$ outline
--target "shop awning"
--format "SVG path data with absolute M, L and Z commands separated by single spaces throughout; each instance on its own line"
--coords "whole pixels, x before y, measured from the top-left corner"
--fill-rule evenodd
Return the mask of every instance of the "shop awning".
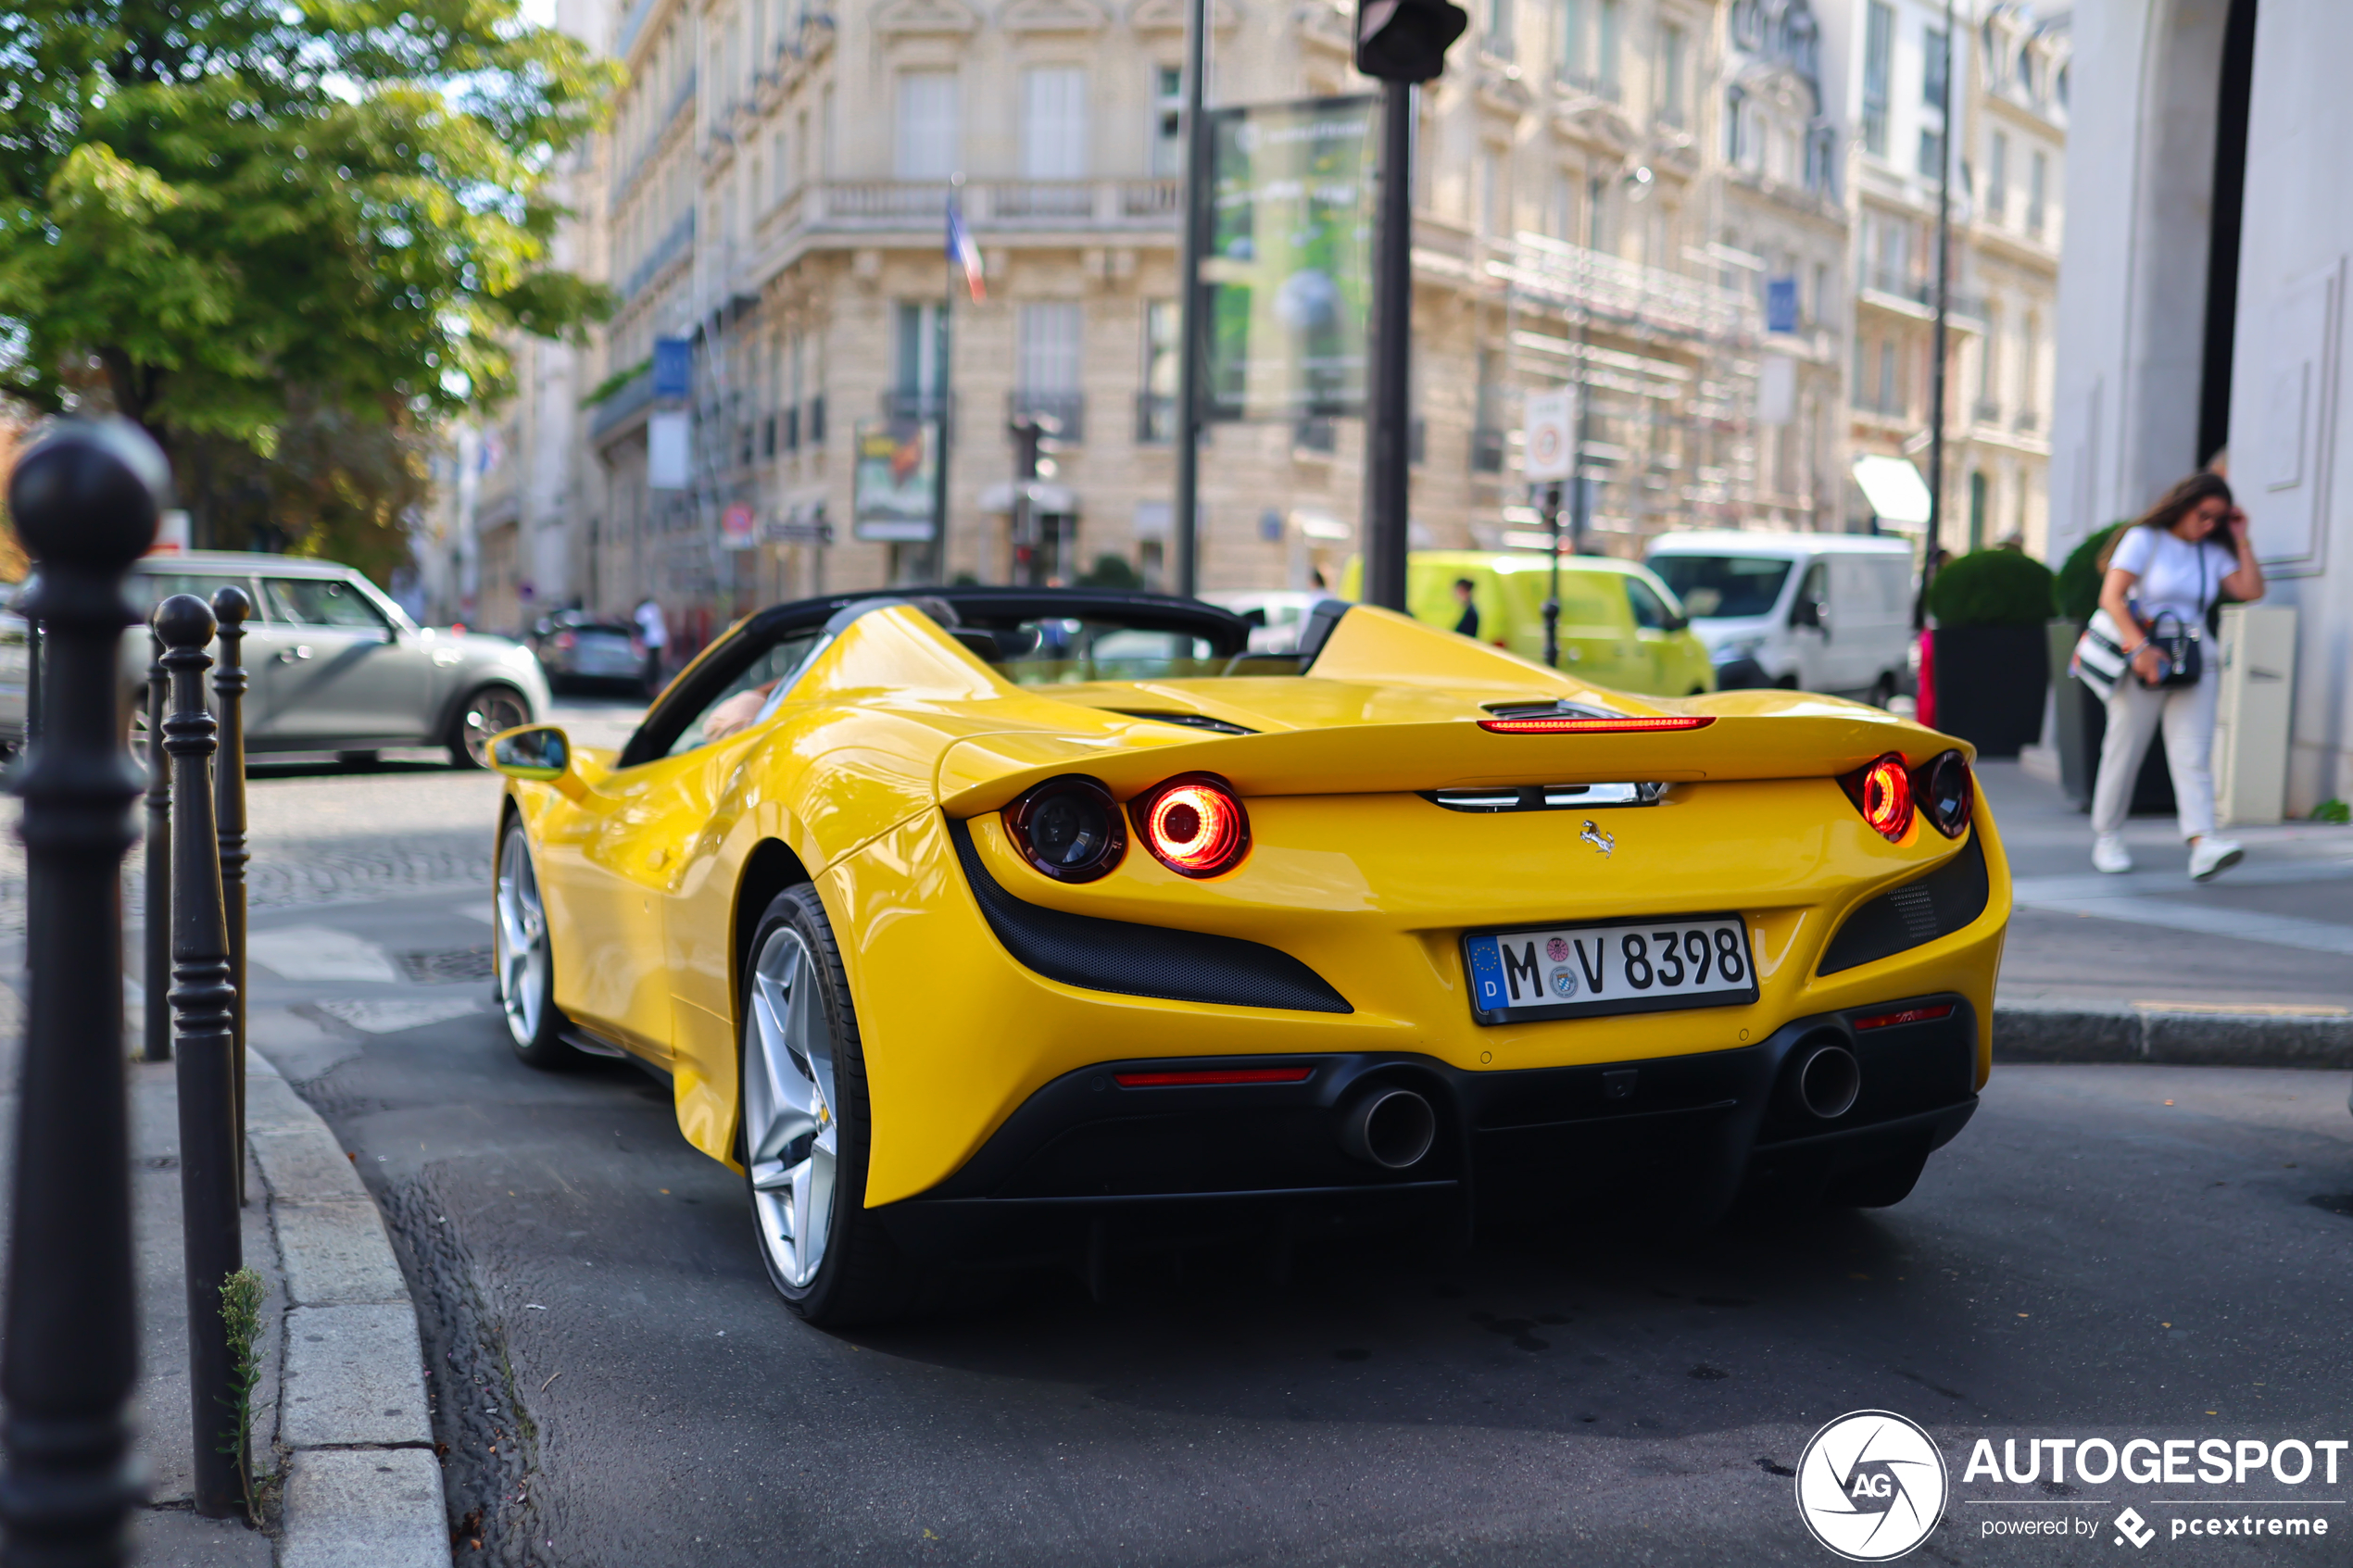
M 1853 473 L 1873 512 L 1882 522 L 1913 527 L 1924 526 L 1930 519 L 1931 493 L 1916 465 L 1906 458 L 1879 455 L 1864 455 L 1854 459 Z

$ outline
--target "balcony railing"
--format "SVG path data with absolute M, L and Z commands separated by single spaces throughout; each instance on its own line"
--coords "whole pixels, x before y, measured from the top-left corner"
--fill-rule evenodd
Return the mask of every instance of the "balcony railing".
M 2000 420 L 2000 406 L 1996 400 L 1990 398 L 1978 398 L 1972 405 L 1972 416 L 1977 423 L 1992 425 L 1998 424 Z
M 1058 421 L 1061 428 L 1052 438 L 1065 445 L 1076 445 L 1084 442 L 1085 395 L 1081 392 L 1017 389 L 1008 395 L 1008 420 L 1027 416 L 1048 416 Z
M 1182 202 L 1182 182 L 1175 179 L 1108 179 L 1072 181 L 977 181 L 963 186 L 959 199 L 967 223 L 975 229 L 1035 227 L 1168 227 L 1176 223 Z M 811 184 L 780 204 L 786 228 L 915 228 L 943 224 L 950 187 L 943 182 L 850 181 Z
M 2020 433 L 2033 433 L 2040 429 L 2041 423 L 2039 412 L 2032 408 L 2022 408 L 2017 411 L 2014 420 L 2014 428 Z
M 1677 336 L 1713 339 L 1753 337 L 1761 331 L 1761 318 L 1754 294 L 1727 290 L 1705 281 L 1524 232 L 1512 240 L 1484 245 L 1470 240 L 1470 255 L 1483 255 L 1483 274 L 1503 282 L 1533 302 Z M 1425 219 L 1416 222 L 1416 247 L 1446 253 L 1435 244 L 1444 228 Z

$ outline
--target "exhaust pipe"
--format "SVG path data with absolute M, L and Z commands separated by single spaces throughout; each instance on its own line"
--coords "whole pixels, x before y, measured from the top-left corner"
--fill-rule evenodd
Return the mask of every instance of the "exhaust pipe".
M 1355 1159 L 1395 1172 L 1411 1168 L 1426 1157 L 1434 1142 L 1438 1121 L 1430 1102 L 1419 1093 L 1393 1085 L 1380 1085 L 1359 1097 L 1342 1113 L 1338 1137 L 1343 1150 Z
M 1842 1044 L 1821 1044 L 1804 1056 L 1795 1067 L 1792 1080 L 1798 1101 L 1806 1111 L 1824 1121 L 1837 1119 L 1853 1108 L 1860 1093 L 1860 1069 L 1858 1060 Z

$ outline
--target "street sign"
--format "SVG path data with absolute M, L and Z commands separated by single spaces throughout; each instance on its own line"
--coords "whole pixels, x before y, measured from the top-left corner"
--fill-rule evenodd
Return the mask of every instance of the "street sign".
M 648 487 L 658 490 L 686 490 L 691 483 L 690 433 L 689 415 L 682 411 L 651 413 L 648 421 Z
M 1768 278 L 1766 284 L 1767 331 L 1776 333 L 1795 333 L 1798 329 L 1798 285 L 1795 276 Z
M 1573 475 L 1577 389 L 1565 385 L 1551 391 L 1528 394 L 1525 398 L 1524 440 L 1524 477 L 1531 483 L 1566 481 Z
M 689 395 L 691 376 L 691 345 L 688 339 L 664 337 L 655 340 L 652 360 L 653 394 L 657 399 L 684 399 Z
M 757 542 L 757 530 L 754 511 L 749 505 L 738 503 L 728 506 L 722 513 L 720 522 L 722 546 L 732 551 L 752 548 Z

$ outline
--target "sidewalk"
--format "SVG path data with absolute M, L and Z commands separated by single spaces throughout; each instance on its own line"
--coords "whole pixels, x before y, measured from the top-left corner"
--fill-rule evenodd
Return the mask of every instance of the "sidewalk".
M 2123 834 L 2137 864 L 2133 873 L 2105 876 L 2091 868 L 2089 820 L 2070 806 L 2057 785 L 2029 775 L 2015 762 L 1987 760 L 1978 768 L 2011 865 L 2015 904 L 1996 997 L 1996 1058 L 2049 1060 L 2160 1060 L 2284 1066 L 2353 1066 L 2353 828 L 2308 822 L 2222 830 L 2247 848 L 2242 864 L 2202 885 L 2187 879 L 2185 849 L 2171 816 L 2132 818 Z
M 266 1528 L 198 1518 L 191 1509 L 191 1418 L 174 1066 L 132 1062 L 127 1071 L 132 1159 L 133 1244 L 140 1326 L 139 1375 L 132 1413 L 150 1503 L 133 1524 L 133 1561 L 154 1568 L 447 1568 L 450 1561 L 439 1465 L 433 1449 L 415 1312 L 377 1211 L 335 1137 L 260 1055 L 249 1052 L 245 1261 L 266 1280 L 261 1381 L 252 1414 L 251 1449 Z M 0 985 L 0 1255 L 5 1255 L 7 1180 L 13 1175 L 22 1009 L 17 990 Z M 135 1003 L 127 1036 L 137 1038 Z

